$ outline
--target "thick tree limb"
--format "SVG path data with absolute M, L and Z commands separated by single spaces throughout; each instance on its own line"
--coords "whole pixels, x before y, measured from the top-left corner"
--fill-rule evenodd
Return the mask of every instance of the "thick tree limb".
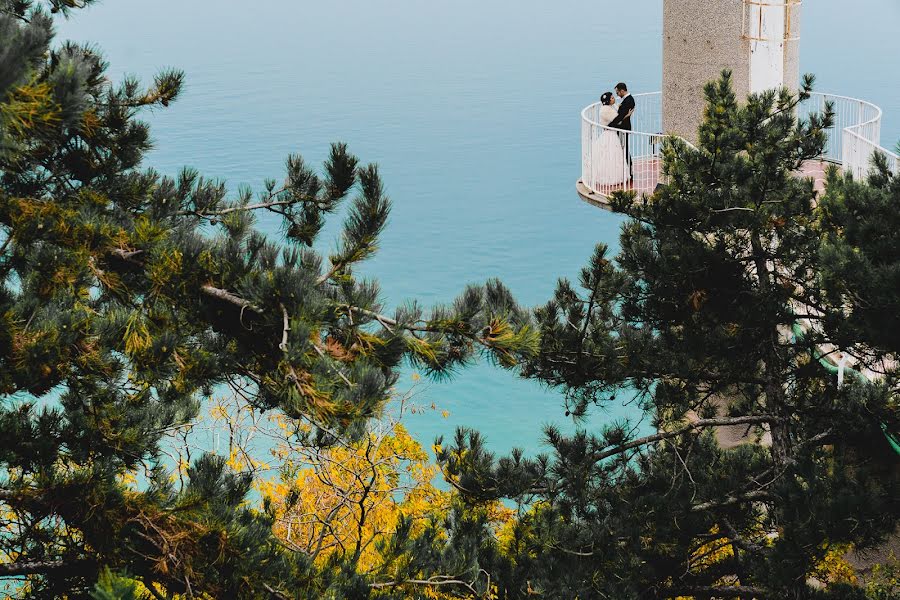
M 692 506 L 691 510 L 695 512 L 734 505 L 735 504 L 760 500 L 769 500 L 775 498 L 772 494 L 763 490 L 757 490 L 733 496 L 728 496 L 722 500 L 703 503 Z
M 277 201 L 269 201 L 252 204 L 231 207 L 223 209 L 210 211 L 204 210 L 187 210 L 176 213 L 179 216 L 194 216 L 209 219 L 219 217 L 233 212 L 246 211 L 268 208 L 293 204 L 297 204 L 299 200 L 279 200 Z
M 39 574 L 45 574 L 56 571 L 79 568 L 90 563 L 86 560 L 27 560 L 23 561 L 8 563 L 0 563 L 0 578 Z
M 761 415 L 757 416 L 727 417 L 696 420 L 683 428 L 667 432 L 663 432 L 637 439 L 604 451 L 595 456 L 595 460 L 601 460 L 635 448 L 682 435 L 693 430 L 714 427 L 747 424 L 761 424 L 777 422 L 779 418 L 769 415 Z
M 319 277 L 316 282 L 317 285 L 321 285 L 329 280 L 337 271 L 345 266 L 345 263 L 339 262 L 335 262 L 328 271 Z
M 375 589 L 380 589 L 390 587 L 396 587 L 402 585 L 418 585 L 431 586 L 435 587 L 445 585 L 459 585 L 464 587 L 473 594 L 478 594 L 472 583 L 457 579 L 437 576 L 429 579 L 409 579 L 400 581 L 379 583 L 370 583 L 369 587 Z
M 283 303 L 279 303 L 280 308 L 282 312 L 283 318 L 283 327 L 282 340 L 278 348 L 284 352 L 288 352 L 288 335 L 290 330 L 289 321 L 289 316 L 286 308 Z
M 232 304 L 244 310 L 249 310 L 257 314 L 264 314 L 264 310 L 254 305 L 249 301 L 242 298 L 228 291 L 209 285 L 202 285 L 201 290 L 204 294 Z
M 665 591 L 666 595 L 671 597 L 684 596 L 693 596 L 723 598 L 734 598 L 745 597 L 760 600 L 770 596 L 770 591 L 763 588 L 751 586 L 688 586 L 684 587 L 673 588 Z
M 280 600 L 290 600 L 290 596 L 279 591 L 273 588 L 267 584 L 263 584 L 263 588 L 270 594 L 274 597 Z

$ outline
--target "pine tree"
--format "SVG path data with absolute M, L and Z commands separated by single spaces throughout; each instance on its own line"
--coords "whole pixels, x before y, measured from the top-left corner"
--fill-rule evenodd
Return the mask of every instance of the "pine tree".
M 223 598 L 362 597 L 372 588 L 338 557 L 322 569 L 298 553 L 287 551 L 272 534 L 272 516 L 245 503 L 251 480 L 230 470 L 220 456 L 204 455 L 191 464 L 185 485 L 175 484 L 161 452 L 167 433 L 191 421 L 214 390 L 240 389 L 257 410 L 275 410 L 313 429 L 306 441 L 324 445 L 363 434 L 365 421 L 380 414 L 405 358 L 430 374 L 443 375 L 465 364 L 478 352 L 509 368 L 537 348 L 529 317 L 498 282 L 468 288 L 454 303 L 427 312 L 411 302 L 386 315 L 377 282 L 356 277 L 353 268 L 374 253 L 391 208 L 377 166 L 360 164 L 344 144 L 335 144 L 320 174 L 298 156 L 288 157 L 283 181 L 270 180 L 256 198 L 247 190 L 231 196 L 224 185 L 187 168 L 175 177 L 163 176 L 141 165 L 152 139 L 140 113 L 175 102 L 183 84 L 182 72 L 162 71 L 148 87 L 129 77 L 116 85 L 105 76 L 106 65 L 95 47 L 53 43 L 53 13 L 66 14 L 86 2 L 1 0 L 0 5 L 0 487 L 0 577 L 23 580 L 13 591 L 35 598 L 181 595 Z M 326 258 L 315 248 L 326 218 L 340 211 L 346 214 L 338 249 Z M 281 220 L 283 234 L 269 238 L 255 228 L 255 214 L 264 212 Z
M 526 460 L 519 452 L 498 461 L 475 432 L 461 430 L 438 456 L 451 483 L 472 506 L 499 497 L 513 498 L 529 508 L 500 542 L 501 551 L 484 563 L 508 598 L 761 598 L 864 597 L 845 582 L 820 581 L 823 560 L 837 557 L 850 543 L 863 550 L 891 535 L 898 521 L 898 459 L 884 435 L 900 432 L 894 322 L 897 298 L 896 269 L 897 178 L 878 168 L 869 186 L 831 173 L 828 192 L 819 205 L 812 181 L 797 175 L 802 164 L 819 156 L 833 121 L 830 106 L 823 114 L 797 115 L 814 82 L 808 77 L 799 93 L 769 91 L 737 102 L 727 74 L 705 88 L 706 108 L 696 148 L 676 139 L 666 141 L 664 153 L 666 184 L 648 198 L 622 192 L 613 200 L 614 209 L 628 217 L 621 231 L 621 250 L 615 258 L 600 244 L 576 286 L 562 279 L 552 300 L 535 311 L 541 334 L 541 352 L 525 366 L 527 375 L 564 390 L 568 411 L 576 417 L 631 395 L 657 433 L 635 438 L 635 423 L 616 423 L 599 432 L 581 431 L 571 436 L 547 429 L 552 455 Z M 871 378 L 847 377 L 840 388 L 828 363 L 840 348 Z M 744 443 L 719 444 L 726 427 Z
M 895 234 L 900 228 L 900 212 L 897 208 L 900 197 L 900 178 L 890 172 L 882 154 L 876 154 L 872 173 L 866 183 L 832 174 L 821 202 L 823 232 L 826 237 L 821 249 L 823 286 L 830 302 L 847 307 L 840 318 L 828 324 L 834 335 L 845 345 L 855 342 L 863 342 L 870 347 L 897 354 L 900 350 L 900 251 Z

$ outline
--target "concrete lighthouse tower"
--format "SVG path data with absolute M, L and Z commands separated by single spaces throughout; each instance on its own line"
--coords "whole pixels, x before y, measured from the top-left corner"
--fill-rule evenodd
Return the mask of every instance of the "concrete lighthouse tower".
M 664 0 L 663 25 L 663 77 L 662 106 L 664 131 L 694 141 L 703 110 L 702 89 L 707 82 L 718 78 L 721 71 L 726 68 L 732 70 L 734 88 L 738 98 L 745 98 L 748 93 L 785 86 L 795 89 L 799 84 L 799 35 L 801 0 Z

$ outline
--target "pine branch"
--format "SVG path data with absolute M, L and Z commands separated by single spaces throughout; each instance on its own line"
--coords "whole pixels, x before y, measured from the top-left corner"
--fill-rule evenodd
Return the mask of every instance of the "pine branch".
M 337 368 L 332 366 L 332 370 L 346 383 L 348 387 L 353 387 L 352 382 Z M 313 346 L 318 355 L 324 360 L 326 359 L 326 354 L 319 344 L 314 342 Z
M 270 585 L 264 583 L 263 588 L 272 596 L 280 600 L 290 600 L 290 596 L 272 588 Z
M 350 305 L 345 305 L 342 307 L 348 311 L 371 317 L 393 334 L 395 328 L 413 332 L 446 334 L 451 333 L 460 334 L 458 330 L 450 331 L 444 327 L 410 324 L 403 324 L 392 318 L 367 309 Z M 243 310 L 249 310 L 259 315 L 266 314 L 264 310 L 251 302 L 231 292 L 211 285 L 207 284 L 201 286 L 200 290 L 206 295 L 231 304 Z M 143 263 L 137 258 L 143 254 L 142 250 L 129 251 L 121 249 L 113 249 L 110 254 L 126 262 L 143 267 Z M 467 335 L 471 338 L 486 346 L 490 345 L 487 341 L 476 335 Z M 284 336 L 282 342 L 285 343 Z
M 156 590 L 154 582 L 150 581 L 144 581 L 144 587 L 149 591 L 152 596 L 158 600 L 169 600 L 164 596 L 160 592 Z
M 41 499 L 43 493 L 34 488 L 26 488 L 14 490 L 0 488 L 0 501 L 8 502 L 17 500 L 21 501 L 26 498 L 30 500 Z
M 290 329 L 289 322 L 289 316 L 286 308 L 283 303 L 279 303 L 280 308 L 282 312 L 283 318 L 283 325 L 282 340 L 279 345 L 279 349 L 286 353 L 288 350 L 288 337 Z
M 756 416 L 730 417 L 703 419 L 697 420 L 680 429 L 668 432 L 663 432 L 637 439 L 602 452 L 594 458 L 598 461 L 619 454 L 628 450 L 678 436 L 696 429 L 744 424 L 759 424 L 779 422 L 779 418 L 769 415 Z
M 699 597 L 732 598 L 746 597 L 761 600 L 772 595 L 768 589 L 752 586 L 687 586 L 667 589 L 664 593 L 664 597 L 676 597 L 680 596 Z
M 23 561 L 8 563 L 0 563 L 0 578 L 39 574 L 46 574 L 57 571 L 72 569 L 80 569 L 89 564 L 89 560 L 63 560 L 43 560 Z
M 402 585 L 423 585 L 433 587 L 437 587 L 445 585 L 461 585 L 474 595 L 478 594 L 472 583 L 457 579 L 443 576 L 436 576 L 428 579 L 408 579 L 394 582 L 374 583 L 370 583 L 369 587 L 375 589 L 381 589 L 391 587 L 396 587 Z
M 303 203 L 311 203 L 326 206 L 326 202 L 314 197 L 296 197 L 286 200 L 276 200 L 280 195 L 288 190 L 288 186 L 285 185 L 280 188 L 270 193 L 261 201 L 256 203 L 236 206 L 215 210 L 195 209 L 197 210 L 184 210 L 174 213 L 174 216 L 194 216 L 203 219 L 213 219 L 237 212 L 247 212 L 262 209 L 272 210 L 275 207 L 293 205 Z
M 264 314 L 264 310 L 254 305 L 249 301 L 242 298 L 228 291 L 209 285 L 203 285 L 200 290 L 205 294 L 232 304 L 243 309 L 249 310 L 257 314 Z
M 231 207 L 223 209 L 211 211 L 181 211 L 175 214 L 181 216 L 195 216 L 208 219 L 223 216 L 234 212 L 245 211 L 249 211 L 261 209 L 269 209 L 273 207 L 289 205 L 298 203 L 300 200 L 293 199 L 291 200 L 267 201 L 254 204 Z
M 331 279 L 332 276 L 336 273 L 347 264 L 339 262 L 335 262 L 328 271 L 318 278 L 316 282 L 317 285 L 321 285 Z
M 380 323 L 384 327 L 393 333 L 392 328 L 398 328 L 411 331 L 430 333 L 437 333 L 442 332 L 440 329 L 426 326 L 420 326 L 412 324 L 402 324 L 394 319 L 370 310 L 350 305 L 343 306 L 349 311 L 364 315 L 372 318 Z
M 736 504 L 761 500 L 770 500 L 776 497 L 774 495 L 763 490 L 759 490 L 733 496 L 729 496 L 722 500 L 718 501 L 714 501 L 698 504 L 691 507 L 692 512 L 696 512 L 729 506 Z
M 142 250 L 136 250 L 130 251 L 122 249 L 113 249 L 111 252 L 112 255 L 126 262 L 143 267 L 143 263 L 136 258 L 145 252 Z
M 765 552 L 765 547 L 745 539 L 744 539 L 728 519 L 723 517 L 721 522 L 728 534 L 729 541 L 733 543 L 746 552 L 759 554 Z
M 264 310 L 256 306 L 249 301 L 226 290 L 207 284 L 201 286 L 201 291 L 208 296 L 215 298 L 234 305 L 243 310 L 249 310 L 257 314 L 264 314 Z M 143 267 L 144 263 L 137 258 L 144 254 L 144 250 L 137 250 L 129 251 L 122 249 L 114 249 L 110 252 L 113 256 L 136 266 Z

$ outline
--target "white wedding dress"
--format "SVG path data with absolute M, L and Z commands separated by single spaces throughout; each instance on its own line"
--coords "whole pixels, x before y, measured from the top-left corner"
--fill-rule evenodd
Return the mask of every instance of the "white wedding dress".
M 607 186 L 622 184 L 626 177 L 625 151 L 617 131 L 607 129 L 593 128 L 593 138 L 591 142 L 591 166 L 592 182 L 594 187 Z M 600 108 L 599 123 L 605 127 L 617 116 L 618 112 L 614 105 L 605 105 Z

